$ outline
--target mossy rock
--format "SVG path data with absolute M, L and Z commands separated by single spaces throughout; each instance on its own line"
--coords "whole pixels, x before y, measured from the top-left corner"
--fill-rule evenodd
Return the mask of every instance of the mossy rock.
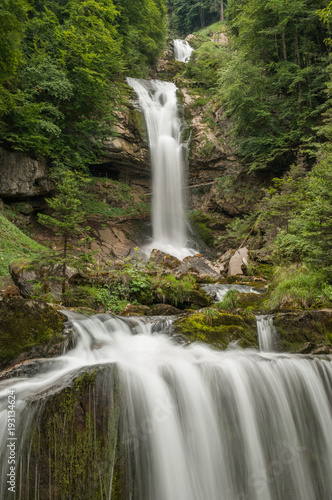
M 239 293 L 239 297 L 238 301 L 239 303 L 239 307 L 244 309 L 249 308 L 253 310 L 258 310 L 262 308 L 265 298 L 264 294 L 248 293 Z
M 123 498 L 120 494 L 123 481 L 122 461 L 118 459 L 118 438 L 120 403 L 117 370 L 114 365 L 101 365 L 89 369 L 84 374 L 84 368 L 73 374 L 70 379 L 63 382 L 61 387 L 55 386 L 31 401 L 28 415 L 34 415 L 30 426 L 24 430 L 25 434 L 20 441 L 21 451 L 22 474 L 17 479 L 21 485 L 21 492 L 24 498 L 31 498 L 38 487 L 40 498 L 51 498 L 55 500 L 72 499 L 94 500 L 98 498 L 109 498 L 109 490 L 112 483 L 112 498 Z M 28 467 L 29 461 L 34 464 L 34 468 Z M 34 474 L 37 467 L 38 475 Z
M 21 298 L 11 298 L 0 302 L 0 367 L 2 367 L 22 353 L 36 346 L 44 346 L 48 347 L 65 341 L 67 337 L 62 333 L 66 319 L 64 315 L 45 303 Z
M 194 341 L 202 341 L 213 345 L 221 349 L 226 349 L 230 342 L 238 341 L 238 345 L 243 348 L 258 347 L 256 319 L 252 313 L 240 312 L 219 312 L 213 308 L 209 308 L 198 311 L 178 320 L 174 324 L 174 329 L 176 333 L 184 335 Z
M 318 345 L 324 344 L 328 346 L 332 346 L 332 310 L 324 309 L 326 310 L 297 311 L 279 312 L 274 315 L 274 326 L 276 327 L 280 350 L 292 352 L 297 352 L 308 342 L 314 345 Z

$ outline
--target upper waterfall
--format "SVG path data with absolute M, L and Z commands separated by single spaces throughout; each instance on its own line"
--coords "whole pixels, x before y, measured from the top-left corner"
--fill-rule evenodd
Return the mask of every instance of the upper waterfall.
M 139 80 L 128 77 L 127 82 L 137 94 L 140 106 L 144 114 L 148 134 L 152 168 L 153 188 L 152 214 L 153 230 L 153 242 L 149 245 L 150 249 L 156 248 L 171 254 L 181 259 L 196 252 L 187 247 L 187 236 L 183 190 L 184 186 L 183 157 L 184 144 L 182 140 L 182 125 L 178 114 L 176 94 L 177 88 L 173 83 L 154 80 Z
M 174 42 L 174 56 L 175 60 L 186 63 L 189 62 L 191 54 L 194 50 L 189 44 L 186 40 L 175 39 Z

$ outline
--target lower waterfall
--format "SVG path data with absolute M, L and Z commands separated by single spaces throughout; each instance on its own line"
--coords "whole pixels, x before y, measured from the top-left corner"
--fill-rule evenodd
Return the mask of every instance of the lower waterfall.
M 164 335 L 164 328 L 169 332 L 169 322 L 153 320 L 121 319 L 106 315 L 83 317 L 69 313 L 77 335 L 76 347 L 57 359 L 40 360 L 31 364 L 29 377 L 23 363 L 12 375 L 10 370 L 0 382 L 1 491 L 0 499 L 62 499 L 209 500 L 328 500 L 332 498 L 332 366 L 330 358 L 259 352 L 255 350 L 230 349 L 221 352 L 199 343 L 184 345 L 172 334 Z M 16 440 L 9 435 L 7 408 L 10 394 L 16 397 Z M 16 493 L 9 491 L 11 449 L 8 442 L 16 449 Z M 77 394 L 84 394 L 83 398 L 76 400 Z M 74 386 L 75 377 L 81 381 Z

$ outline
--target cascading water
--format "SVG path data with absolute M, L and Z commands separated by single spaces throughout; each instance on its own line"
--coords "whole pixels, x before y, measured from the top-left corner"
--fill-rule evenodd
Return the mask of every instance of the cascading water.
M 128 83 L 137 94 L 140 106 L 143 111 L 148 132 L 152 168 L 153 186 L 152 214 L 153 232 L 153 242 L 149 245 L 148 249 L 156 248 L 182 259 L 187 256 L 195 254 L 195 251 L 187 247 L 187 237 L 183 191 L 184 185 L 183 176 L 183 152 L 184 146 L 181 135 L 181 122 L 178 115 L 176 94 L 177 88 L 173 83 L 154 80 L 145 81 L 128 78 Z
M 194 50 L 189 44 L 186 40 L 175 39 L 174 42 L 174 56 L 175 60 L 186 63 L 189 62 L 191 54 Z
M 257 324 L 257 329 L 258 339 L 260 351 L 267 352 L 273 352 L 273 346 L 276 334 L 275 328 L 273 324 L 273 316 L 267 315 L 256 316 Z
M 2 480 L 0 498 L 45 500 L 62 498 L 160 500 L 330 500 L 332 496 L 332 368 L 331 359 L 261 353 L 257 351 L 236 349 L 221 352 L 199 344 L 182 347 L 162 333 L 152 333 L 159 328 L 133 319 L 125 321 L 106 315 L 89 318 L 74 318 L 73 323 L 78 335 L 77 347 L 58 359 L 40 362 L 40 372 L 28 379 L 21 373 L 17 379 L 7 379 L 0 382 L 0 416 Z M 89 459 L 88 455 L 72 456 L 68 464 L 59 449 L 66 435 L 66 420 L 59 422 L 60 436 L 51 434 L 50 449 L 44 450 L 44 461 L 38 464 L 31 463 L 34 448 L 41 454 L 44 444 L 42 434 L 37 446 L 30 442 L 25 443 L 26 454 L 17 455 L 17 474 L 16 493 L 8 492 L 6 480 L 8 472 L 7 417 L 8 390 L 14 391 L 17 396 L 16 432 L 22 442 L 33 422 L 39 419 L 38 414 L 47 410 L 47 401 L 62 383 L 77 372 L 108 364 L 115 369 L 104 372 L 104 377 L 117 379 L 121 422 L 117 444 L 110 448 L 110 454 L 116 456 L 115 449 L 124 451 L 117 470 L 126 470 L 127 475 L 120 492 L 111 486 L 117 477 L 112 468 L 105 478 L 99 474 L 95 480 L 97 491 L 89 495 L 91 476 L 81 487 L 83 492 L 77 497 L 71 479 L 78 466 L 75 460 Z M 103 382 L 100 393 L 103 399 L 102 412 L 107 411 L 109 385 Z M 29 402 L 41 398 L 49 388 L 49 395 L 34 414 Z M 104 429 L 101 441 L 110 440 L 114 434 L 114 430 Z M 100 472 L 103 464 L 100 456 L 93 463 Z M 95 439 L 96 428 L 92 427 L 90 440 Z M 80 411 L 88 404 L 84 401 L 77 407 Z M 67 397 L 61 408 L 73 399 Z M 71 449 L 71 443 L 64 443 L 65 448 Z
M 226 295 L 229 291 L 234 290 L 240 293 L 251 293 L 258 294 L 262 292 L 250 286 L 233 284 L 235 285 L 223 284 L 203 284 L 202 287 L 206 292 L 209 295 L 217 302 L 220 302 Z

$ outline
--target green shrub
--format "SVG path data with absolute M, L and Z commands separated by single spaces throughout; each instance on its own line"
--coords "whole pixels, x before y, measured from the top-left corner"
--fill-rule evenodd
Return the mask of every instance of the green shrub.
M 230 310 L 235 309 L 239 307 L 239 303 L 240 295 L 238 291 L 234 290 L 229 290 L 221 301 L 215 305 L 217 308 L 223 310 Z

